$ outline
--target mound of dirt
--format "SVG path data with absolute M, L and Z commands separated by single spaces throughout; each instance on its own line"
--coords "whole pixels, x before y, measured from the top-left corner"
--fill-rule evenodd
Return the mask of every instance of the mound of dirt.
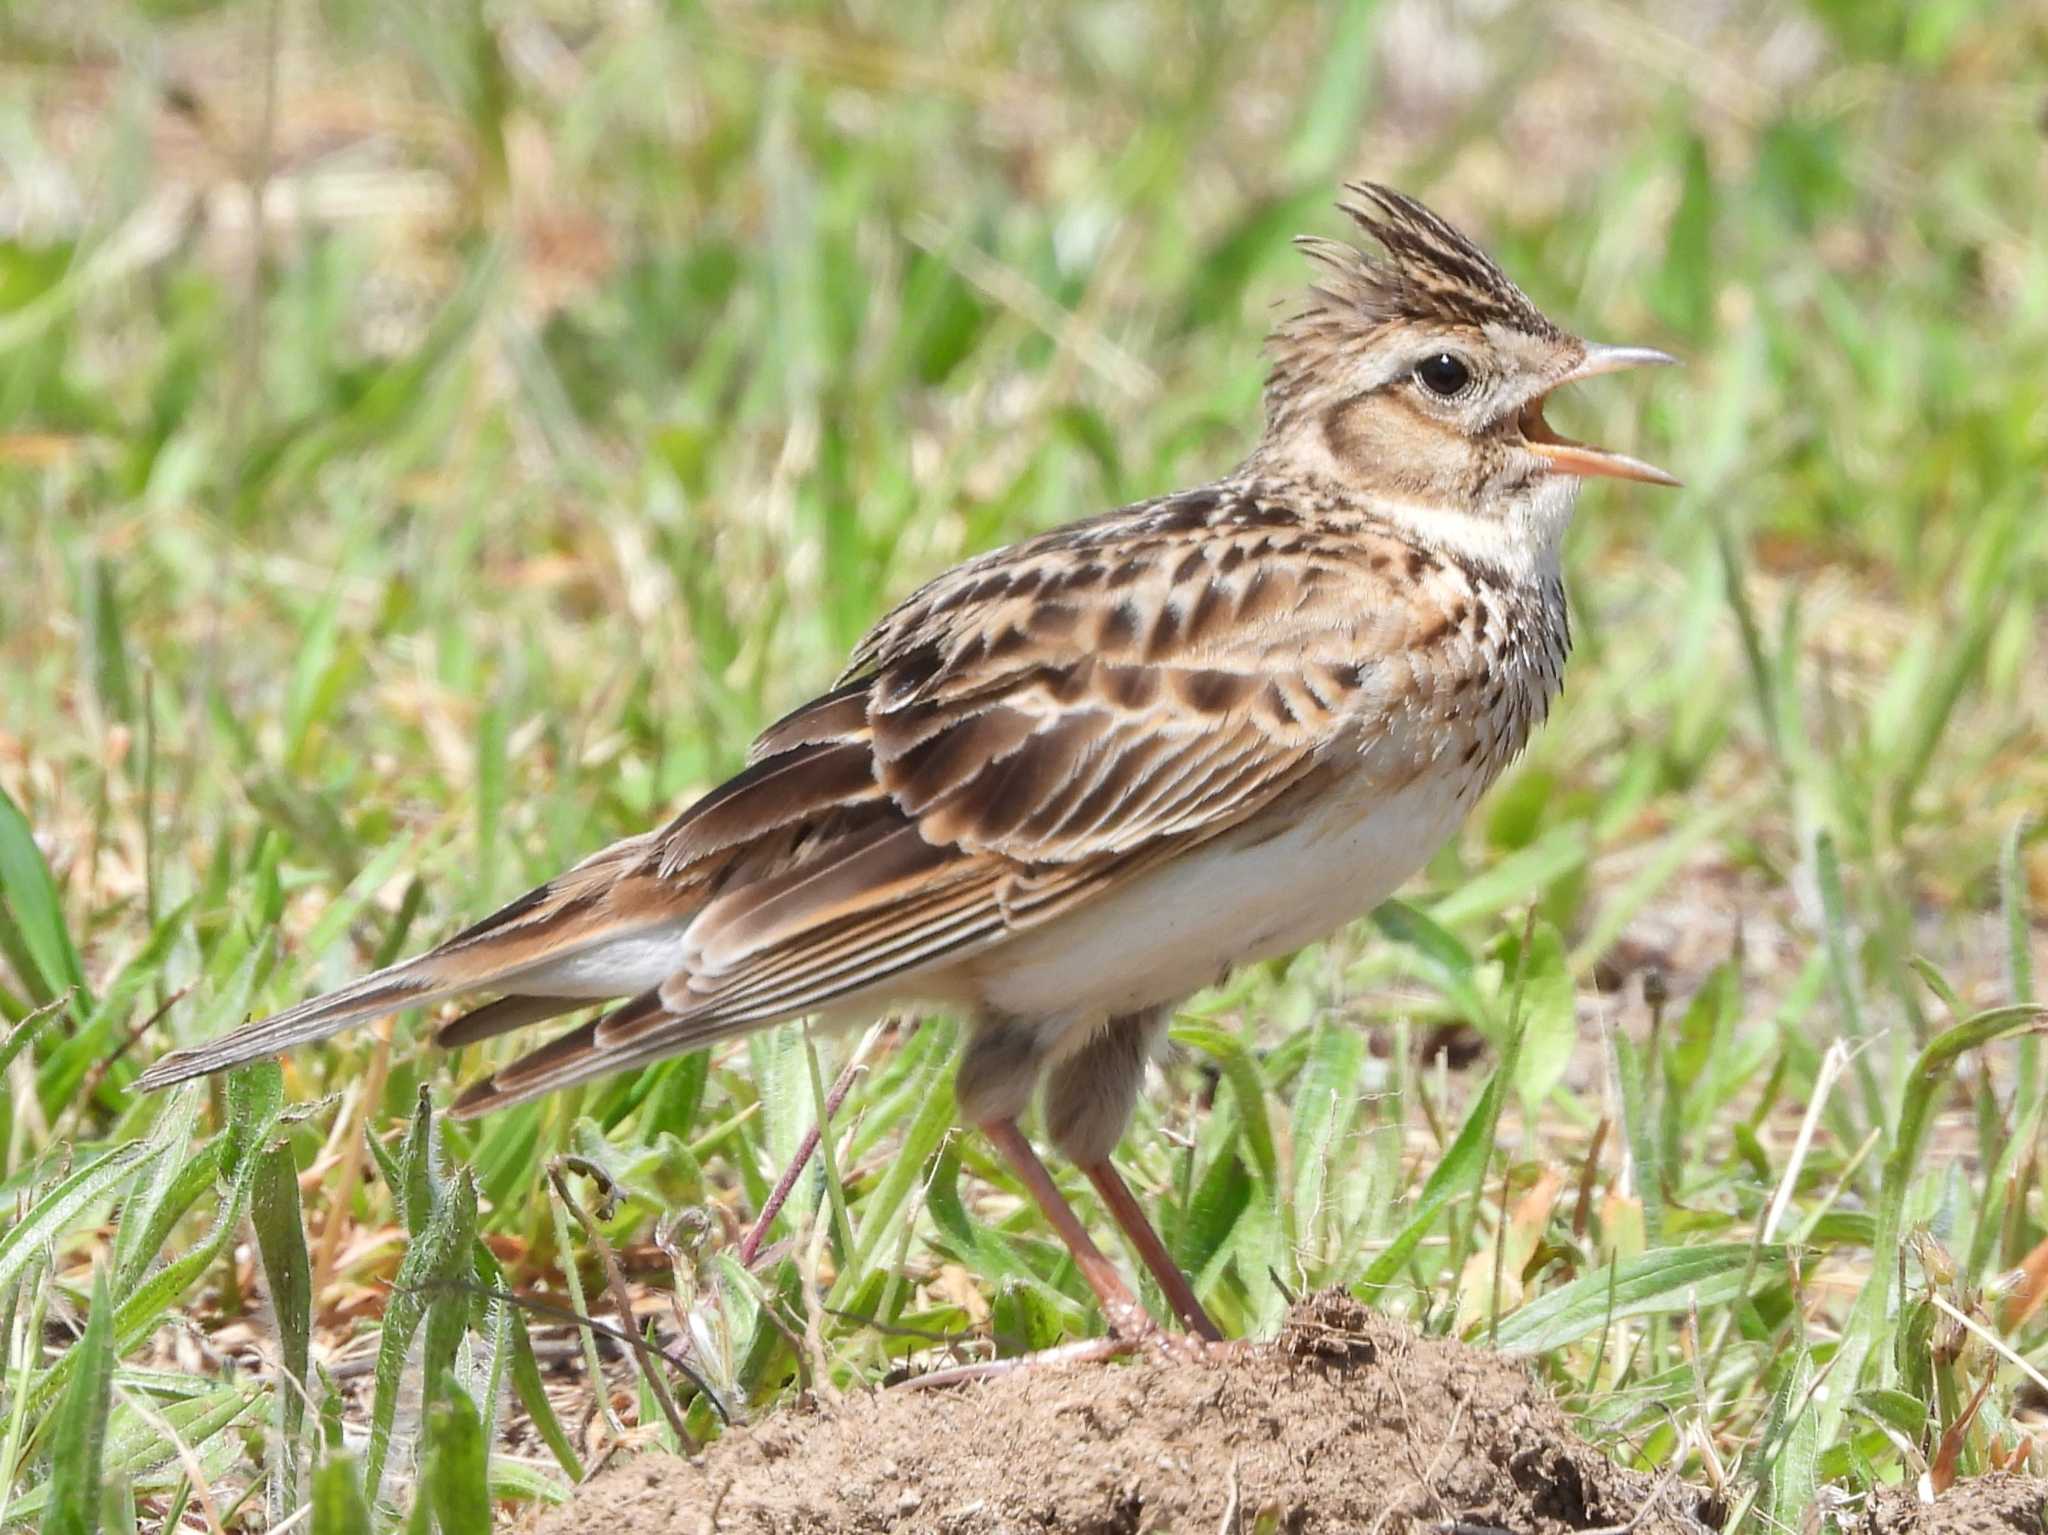
M 697 1459 L 644 1456 L 605 1472 L 536 1524 L 535 1535 L 614 1529 L 640 1535 L 837 1535 L 841 1532 L 1060 1532 L 1375 1531 L 1403 1535 L 1450 1528 L 1538 1535 L 1625 1527 L 1636 1535 L 1696 1535 L 1718 1516 L 1698 1491 L 1620 1468 L 1575 1434 L 1544 1388 L 1514 1362 L 1449 1341 L 1426 1339 L 1338 1294 L 1304 1302 L 1275 1342 L 1196 1362 L 1146 1355 L 1122 1365 L 1041 1366 L 962 1387 L 862 1396 L 833 1411 L 790 1411 L 726 1436 Z
M 1853 1513 L 1843 1518 L 1840 1525 L 1847 1535 L 2048 1535 L 2048 1483 L 2035 1478 L 2000 1473 L 1957 1483 L 1932 1504 L 1922 1504 L 1909 1488 L 1887 1489 L 1872 1499 L 1859 1524 Z

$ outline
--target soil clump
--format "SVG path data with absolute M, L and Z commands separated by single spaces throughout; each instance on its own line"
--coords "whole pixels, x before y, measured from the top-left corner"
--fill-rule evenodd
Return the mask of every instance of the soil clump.
M 1698 1488 L 1622 1468 L 1580 1437 L 1537 1379 L 1520 1363 L 1449 1340 L 1426 1338 L 1338 1293 L 1302 1302 L 1275 1341 L 1196 1362 L 1149 1353 L 1125 1363 L 1035 1367 L 960 1387 L 856 1396 L 835 1410 L 787 1410 L 724 1437 L 695 1459 L 645 1455 L 604 1472 L 535 1524 L 535 1535 L 606 1529 L 645 1535 L 839 1535 L 884 1531 L 961 1535 L 1058 1531 L 1086 1535 L 1273 1530 L 1285 1532 L 1491 1530 L 1533 1535 L 1627 1528 L 1635 1535 L 1694 1535 L 1713 1528 L 1720 1513 Z

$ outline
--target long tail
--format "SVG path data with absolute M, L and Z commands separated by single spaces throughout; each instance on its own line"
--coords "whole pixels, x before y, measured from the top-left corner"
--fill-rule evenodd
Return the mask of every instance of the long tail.
M 430 955 L 388 968 L 208 1042 L 175 1051 L 156 1061 L 137 1081 L 138 1088 L 149 1091 L 281 1053 L 296 1046 L 327 1037 L 365 1019 L 444 999 L 467 988 L 430 979 L 423 969 Z
M 465 994 L 502 994 L 441 1028 L 440 1043 L 455 1048 L 640 990 L 649 982 L 635 973 L 632 951 L 657 929 L 675 928 L 688 917 L 687 888 L 640 868 L 644 839 L 627 839 L 528 893 L 431 951 L 207 1042 L 171 1052 L 152 1065 L 136 1083 L 144 1091 L 213 1073 L 322 1039 L 367 1019 Z

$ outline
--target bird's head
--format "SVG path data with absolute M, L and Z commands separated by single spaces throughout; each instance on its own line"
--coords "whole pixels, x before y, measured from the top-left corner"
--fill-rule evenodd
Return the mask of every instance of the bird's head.
M 1643 461 L 1562 438 L 1543 419 L 1546 397 L 1566 383 L 1633 366 L 1675 362 L 1660 350 L 1585 342 L 1553 324 L 1487 256 L 1449 224 L 1409 197 L 1373 183 L 1354 183 L 1340 207 L 1379 248 L 1379 255 L 1317 236 L 1296 241 L 1318 268 L 1306 305 L 1275 329 L 1266 394 L 1266 427 L 1252 466 L 1335 487 L 1410 525 L 1415 536 L 1514 568 L 1553 558 L 1582 480 L 1596 475 L 1676 486 L 1677 479 Z

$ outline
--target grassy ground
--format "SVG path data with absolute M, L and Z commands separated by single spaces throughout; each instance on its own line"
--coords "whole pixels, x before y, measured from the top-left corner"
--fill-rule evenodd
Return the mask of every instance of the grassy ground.
M 1562 709 L 1456 845 L 1371 925 L 1194 1001 L 1121 1161 L 1227 1329 L 1271 1327 L 1291 1291 L 1340 1283 L 1428 1326 L 1528 1351 L 1613 1454 L 1715 1483 L 1749 1529 L 1798 1529 L 1817 1492 L 2035 1463 L 2048 1341 L 2043 1050 L 2024 1028 L 2048 912 L 2048 234 L 2040 120 L 2048 15 L 2038 4 L 1568 4 L 638 5 L 158 4 L 0 11 L 0 1203 L 0 1526 L 261 1528 L 317 1485 L 336 1528 L 473 1528 L 486 1470 L 495 1496 L 554 1499 L 606 1447 L 714 1432 L 711 1393 L 739 1412 L 881 1376 L 942 1333 L 1009 1351 L 1100 1328 L 1077 1275 L 981 1143 L 950 1128 L 950 1022 L 812 1044 L 794 1028 L 459 1128 L 414 1117 L 482 1063 L 424 1052 L 416 1016 L 207 1088 L 139 1099 L 125 1085 L 149 1058 L 440 936 L 609 838 L 646 826 L 738 764 L 751 730 L 819 685 L 887 601 L 964 553 L 1227 468 L 1255 430 L 1261 330 L 1302 275 L 1288 235 L 1336 231 L 1335 183 L 1365 173 L 1422 193 L 1475 228 L 1539 301 L 1586 334 L 1682 351 L 1685 372 L 1584 390 L 1564 424 L 1677 469 L 1684 493 L 1592 492 L 1570 551 L 1579 643 Z M 535 1356 L 578 1337 L 496 1291 L 605 1315 L 604 1250 L 646 1322 L 689 1345 L 707 1394 L 664 1367 L 549 1413 Z M 867 1065 L 761 1263 L 740 1266 L 736 1241 L 851 1050 Z

